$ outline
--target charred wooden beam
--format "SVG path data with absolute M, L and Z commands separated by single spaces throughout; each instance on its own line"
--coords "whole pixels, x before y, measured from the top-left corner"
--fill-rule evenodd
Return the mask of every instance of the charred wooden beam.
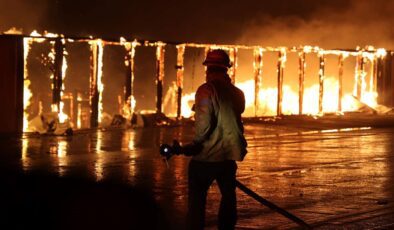
M 378 64 L 378 59 L 380 58 L 374 58 L 372 61 L 371 66 L 372 64 L 372 71 L 371 75 L 370 90 L 373 92 L 377 92 L 377 80 Z
M 54 49 L 55 53 L 53 70 L 54 70 L 53 74 L 53 78 L 52 99 L 52 105 L 56 107 L 57 112 L 59 112 L 60 108 L 60 103 L 62 99 L 61 96 L 63 81 L 63 70 L 62 72 L 63 63 L 64 49 L 65 47 L 63 42 L 61 38 L 59 38 L 55 40 Z
M 124 103 L 129 110 L 128 112 L 131 116 L 133 113 L 133 106 L 134 86 L 134 77 L 135 79 L 134 72 L 134 61 L 136 44 L 134 42 L 132 43 L 128 43 L 128 46 L 125 46 L 126 48 L 125 62 L 126 66 L 125 87 L 124 85 Z
M 163 90 L 164 70 L 164 52 L 165 54 L 164 44 L 159 44 L 156 49 L 156 59 L 157 57 L 156 64 L 156 82 L 157 88 L 156 107 L 156 112 L 158 113 L 162 113 L 162 106 Z
M 184 68 L 184 61 L 185 45 L 178 45 L 177 47 L 176 45 L 177 51 L 177 63 L 176 67 L 177 71 L 177 118 L 179 119 L 181 118 L 182 110 L 182 94 L 183 88 Z
M 389 106 L 394 107 L 394 74 L 394 60 L 393 56 L 394 54 L 391 52 L 389 56 L 390 57 L 389 59 L 390 61 L 389 68 L 390 66 L 389 71 L 390 71 L 389 74 L 390 78 L 389 93 L 388 91 L 390 101 Z
M 381 58 L 381 64 L 382 68 L 381 72 L 381 76 L 380 80 L 378 79 L 380 84 L 378 84 L 380 102 L 384 105 L 389 107 L 393 107 L 394 105 L 394 54 L 393 52 L 389 52 L 386 56 Z
M 344 62 L 344 58 L 343 54 L 340 54 L 338 58 L 338 69 L 339 67 L 338 74 L 338 111 L 342 111 L 342 107 L 343 89 L 343 78 Z
M 253 62 L 254 68 L 254 74 L 255 92 L 254 96 L 255 112 L 255 116 L 257 116 L 260 109 L 260 103 L 259 96 L 260 90 L 262 86 L 262 82 L 263 64 L 263 49 L 261 48 L 256 48 L 254 51 L 254 64 Z
M 236 73 L 238 62 L 238 58 L 237 56 L 238 50 L 237 48 L 234 48 L 230 49 L 230 58 L 232 65 L 229 72 L 230 72 L 230 75 L 231 81 L 234 85 L 235 83 Z
M 277 74 L 278 94 L 277 95 L 277 116 L 283 115 L 282 114 L 282 106 L 283 88 L 283 84 L 284 70 L 286 59 L 286 51 L 284 50 L 282 50 L 278 52 Z
M 305 52 L 300 52 L 299 54 L 298 52 L 299 58 L 299 97 L 299 115 L 302 115 L 303 113 L 303 106 L 304 88 L 305 73 L 306 65 L 306 57 Z
M 99 100 L 98 79 L 98 71 L 99 62 L 98 64 L 99 58 L 98 59 L 99 53 L 99 49 L 98 44 L 94 43 L 93 42 L 90 46 L 91 53 L 90 58 L 90 103 L 91 109 L 90 124 L 91 128 L 93 128 L 98 127 L 99 121 L 98 123 L 99 115 Z
M 384 59 L 382 58 L 377 58 L 377 90 L 379 93 L 378 99 L 377 100 L 378 104 L 385 104 L 384 93 L 384 80 L 385 72 L 384 63 Z
M 323 102 L 324 88 L 324 84 L 325 60 L 324 54 L 319 54 L 319 113 L 323 113 Z
M 355 96 L 356 96 L 358 100 L 360 100 L 362 99 L 363 83 L 365 75 L 365 59 L 361 52 L 361 54 L 357 56 L 356 73 L 356 91 Z
M 124 102 L 127 103 L 129 98 L 131 97 L 133 88 L 132 85 L 133 72 L 132 69 L 132 60 L 130 51 L 127 51 L 126 56 L 125 54 L 125 59 L 126 71 L 124 89 Z

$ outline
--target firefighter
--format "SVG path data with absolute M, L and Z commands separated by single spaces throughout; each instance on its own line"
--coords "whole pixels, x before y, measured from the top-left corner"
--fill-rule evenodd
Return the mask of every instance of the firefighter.
M 237 166 L 236 161 L 242 161 L 247 152 L 246 149 L 247 144 L 243 134 L 244 129 L 241 119 L 241 115 L 245 108 L 245 100 L 243 92 L 232 84 L 227 72 L 231 65 L 228 54 L 224 50 L 216 49 L 208 52 L 204 62 L 203 63 L 206 67 L 206 82 L 199 87 L 196 93 L 194 109 L 195 113 L 195 135 L 192 143 L 182 147 L 178 146 L 177 152 L 182 152 L 187 155 L 193 155 L 189 164 L 188 175 L 188 225 L 189 229 L 203 229 L 205 220 L 205 210 L 207 191 L 215 179 L 221 192 L 221 197 L 220 208 L 218 214 L 218 229 L 234 229 L 237 220 L 236 199 L 236 174 Z

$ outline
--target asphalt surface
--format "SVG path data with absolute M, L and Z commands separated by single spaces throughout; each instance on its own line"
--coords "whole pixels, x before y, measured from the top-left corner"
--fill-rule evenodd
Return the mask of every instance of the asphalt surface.
M 189 159 L 183 156 L 174 157 L 166 164 L 159 156 L 158 150 L 161 143 L 171 143 L 174 138 L 186 143 L 192 139 L 194 129 L 189 125 L 183 126 L 130 129 L 126 130 L 118 129 L 79 131 L 71 137 L 28 135 L 21 138 L 3 137 L 0 141 L 1 190 L 0 195 L 1 229 L 29 229 L 33 227 L 57 229 L 184 229 L 187 206 L 187 167 Z M 237 179 L 261 196 L 301 218 L 315 229 L 394 229 L 394 128 L 374 128 L 368 127 L 329 129 L 325 126 L 314 128 L 297 124 L 275 125 L 270 124 L 248 123 L 245 127 L 249 153 L 243 162 L 238 163 Z M 263 206 L 237 189 L 238 215 L 237 229 L 298 229 L 297 224 Z M 206 215 L 207 229 L 216 229 L 216 216 L 221 194 L 214 183 L 208 193 Z

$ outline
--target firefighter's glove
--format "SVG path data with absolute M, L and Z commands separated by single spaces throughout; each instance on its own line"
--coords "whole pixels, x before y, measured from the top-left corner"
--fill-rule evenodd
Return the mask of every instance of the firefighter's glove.
M 181 146 L 179 142 L 176 140 L 173 141 L 172 149 L 172 153 L 176 155 L 180 155 L 182 154 L 186 156 L 192 156 L 196 155 L 200 153 L 202 149 L 202 145 L 197 143 L 192 142 L 192 143 Z
M 182 147 L 183 149 L 183 154 L 187 156 L 192 156 L 196 155 L 200 153 L 202 149 L 202 145 L 198 143 L 193 143 L 195 142 L 188 144 Z
M 177 140 L 173 140 L 173 144 L 172 148 L 173 154 L 178 155 L 183 154 L 183 148 Z

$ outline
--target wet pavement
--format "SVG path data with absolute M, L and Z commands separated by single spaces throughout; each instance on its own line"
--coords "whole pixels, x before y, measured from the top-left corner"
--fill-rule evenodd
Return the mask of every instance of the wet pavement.
M 2 213 L 0 228 L 6 225 L 12 229 L 24 229 L 32 226 L 47 227 L 54 229 L 183 229 L 187 204 L 187 166 L 189 159 L 182 156 L 171 158 L 168 169 L 158 153 L 160 143 L 171 143 L 174 138 L 188 143 L 193 135 L 192 126 L 187 126 L 144 128 L 124 130 L 117 129 L 80 131 L 69 137 L 41 136 L 29 135 L 22 138 L 2 138 L 0 142 L 1 150 L 1 187 L 0 200 Z M 283 126 L 251 123 L 245 126 L 249 152 L 244 161 L 238 164 L 237 179 L 261 196 L 296 215 L 317 229 L 394 229 L 394 128 L 376 128 L 332 129 L 316 130 L 288 125 Z M 239 218 L 236 229 L 290 229 L 297 228 L 296 224 L 265 207 L 237 189 Z M 215 183 L 209 191 L 207 205 L 207 229 L 216 229 L 216 218 L 220 197 L 219 189 Z

